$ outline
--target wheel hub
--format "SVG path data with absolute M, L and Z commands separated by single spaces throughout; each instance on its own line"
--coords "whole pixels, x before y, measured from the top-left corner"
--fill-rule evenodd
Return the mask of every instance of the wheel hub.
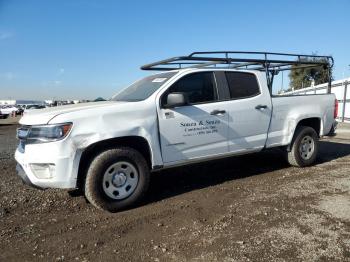
M 123 172 L 119 172 L 121 173 L 114 174 L 112 178 L 112 183 L 115 187 L 119 187 L 123 186 L 126 182 L 127 178 L 125 174 Z
M 303 144 L 302 147 L 302 151 L 304 152 L 308 152 L 308 149 L 311 147 L 307 144 Z
M 301 141 L 299 148 L 299 152 L 301 157 L 305 160 L 307 160 L 311 158 L 314 152 L 315 144 L 313 138 L 307 135 Z
M 128 197 L 133 193 L 137 186 L 139 178 L 138 170 L 136 168 L 132 163 L 125 161 L 118 161 L 118 162 L 111 164 L 106 170 L 103 176 L 102 186 L 104 191 L 107 196 L 113 199 L 119 200 L 124 199 Z

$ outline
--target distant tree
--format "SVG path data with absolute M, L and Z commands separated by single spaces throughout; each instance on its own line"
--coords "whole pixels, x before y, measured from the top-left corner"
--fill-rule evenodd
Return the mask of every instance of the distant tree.
M 316 85 L 328 82 L 328 69 L 322 66 L 303 68 L 295 68 L 299 66 L 297 65 L 293 65 L 291 70 L 289 74 L 290 82 L 290 86 L 295 89 L 299 89 L 311 86 L 311 83 L 314 79 L 315 85 Z M 323 58 L 302 58 L 301 61 L 312 61 L 316 62 L 323 61 L 328 61 Z M 331 72 L 331 78 L 333 81 L 332 70 Z
M 103 99 L 105 98 L 99 97 L 95 99 L 94 102 L 105 101 L 107 100 Z

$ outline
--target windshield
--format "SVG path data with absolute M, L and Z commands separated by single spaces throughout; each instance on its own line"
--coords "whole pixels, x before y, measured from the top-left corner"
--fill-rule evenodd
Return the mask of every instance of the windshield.
M 167 72 L 146 77 L 136 82 L 112 97 L 111 100 L 116 101 L 139 101 L 144 100 L 150 96 L 164 84 L 168 80 L 178 72 Z

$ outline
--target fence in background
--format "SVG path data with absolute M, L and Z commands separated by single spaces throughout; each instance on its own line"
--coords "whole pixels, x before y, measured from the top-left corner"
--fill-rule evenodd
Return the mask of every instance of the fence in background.
M 339 104 L 338 111 L 338 120 L 342 122 L 350 122 L 350 77 L 345 79 L 339 80 L 332 82 L 331 92 L 335 94 Z M 320 94 L 327 93 L 327 88 L 328 84 L 323 84 L 301 89 L 296 90 L 283 93 L 283 95 L 291 95 L 314 94 Z

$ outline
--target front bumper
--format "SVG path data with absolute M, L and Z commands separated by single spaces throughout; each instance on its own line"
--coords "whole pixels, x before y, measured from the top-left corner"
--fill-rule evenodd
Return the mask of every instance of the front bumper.
M 15 158 L 18 164 L 17 171 L 18 174 L 26 184 L 42 189 L 49 188 L 58 188 L 71 189 L 76 187 L 77 177 L 77 172 L 81 155 L 75 153 L 74 147 L 70 145 L 69 141 L 58 141 L 58 142 L 35 144 L 29 144 L 25 146 L 25 150 L 18 148 L 15 153 Z M 41 178 L 33 172 L 32 165 L 34 164 L 45 165 L 45 164 L 55 166 L 49 178 Z
M 37 189 L 46 189 L 35 185 L 34 185 L 26 174 L 24 170 L 20 164 L 17 164 L 16 167 L 16 171 L 17 175 L 21 178 L 22 182 L 27 185 Z

